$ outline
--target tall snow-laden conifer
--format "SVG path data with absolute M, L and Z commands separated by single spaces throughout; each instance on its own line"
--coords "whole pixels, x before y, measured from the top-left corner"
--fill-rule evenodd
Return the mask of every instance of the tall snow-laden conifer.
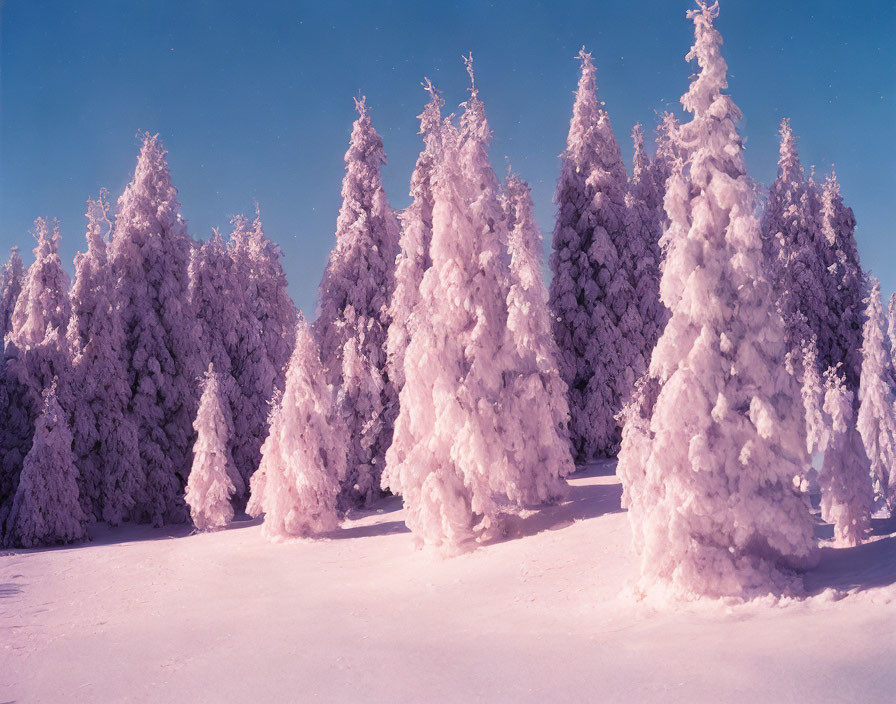
M 12 328 L 12 314 L 18 297 L 21 290 L 25 272 L 23 263 L 17 247 L 12 247 L 9 258 L 3 269 L 2 276 L 0 276 L 0 351 L 3 346 L 3 341 Z
M 870 294 L 867 299 L 866 320 L 863 336 L 863 357 L 859 395 L 860 405 L 857 420 L 857 427 L 861 435 L 870 464 L 878 495 L 885 499 L 892 513 L 896 505 L 896 432 L 896 380 L 893 373 L 893 362 L 888 341 L 880 291 L 880 281 L 872 278 Z
M 431 264 L 429 252 L 432 236 L 434 199 L 433 194 L 433 176 L 439 145 L 439 133 L 441 125 L 440 109 L 443 101 L 428 79 L 423 85 L 430 94 L 430 100 L 419 117 L 424 148 L 419 154 L 410 185 L 411 205 L 399 215 L 401 226 L 400 249 L 395 268 L 395 287 L 390 306 L 390 322 L 387 338 L 387 351 L 390 377 L 397 396 L 404 383 L 404 357 L 410 338 L 415 312 L 420 295 L 419 289 L 424 274 Z
M 338 526 L 337 499 L 346 470 L 346 449 L 348 440 L 332 387 L 327 383 L 316 343 L 304 318 L 299 315 L 295 348 L 287 370 L 284 394 L 271 417 L 270 433 L 262 448 L 262 462 L 251 482 L 251 498 L 247 509 L 251 515 L 265 515 L 262 532 L 268 539 L 277 540 L 293 537 L 309 537 L 333 530 Z
M 233 428 L 228 399 L 213 364 L 209 364 L 203 383 L 203 390 L 194 426 L 196 438 L 193 448 L 193 461 L 186 488 L 185 499 L 194 525 L 198 531 L 217 530 L 232 520 L 234 514 L 230 499 L 236 490 L 235 482 L 242 482 L 242 478 L 234 465 L 230 451 L 230 438 Z
M 630 274 L 632 255 L 627 246 L 626 172 L 607 112 L 597 98 L 594 67 L 590 55 L 582 49 L 579 55 L 582 66 L 556 197 L 558 212 L 552 241 L 550 301 L 554 319 L 554 335 L 561 353 L 560 371 L 569 388 L 570 428 L 573 453 L 579 461 L 617 453 L 619 441 L 619 429 L 615 417 L 647 365 L 642 355 L 641 322 L 635 303 Z
M 896 291 L 890 297 L 887 310 L 887 330 L 888 340 L 891 357 L 896 358 Z
M 319 287 L 319 312 L 314 328 L 328 382 L 337 390 L 341 414 L 349 432 L 348 469 L 340 500 L 343 509 L 368 502 L 379 496 L 381 475 L 386 451 L 391 442 L 396 400 L 394 389 L 387 370 L 386 343 L 389 320 L 389 303 L 394 287 L 395 262 L 398 251 L 398 222 L 388 203 L 379 172 L 385 161 L 382 139 L 372 126 L 364 98 L 355 102 L 359 117 L 353 125 L 349 148 L 345 155 L 346 171 L 342 186 L 343 201 L 337 222 L 336 241 Z M 346 351 L 353 348 L 357 355 L 349 367 L 354 371 L 348 379 L 344 377 Z
M 786 343 L 783 322 L 775 315 L 773 293 L 765 275 L 759 224 L 755 218 L 752 186 L 745 169 L 742 143 L 735 127 L 741 112 L 725 92 L 727 66 L 721 54 L 721 36 L 713 25 L 719 6 L 701 3 L 687 15 L 695 22 L 695 42 L 687 58 L 698 62 L 699 70 L 681 103 L 694 117 L 680 129 L 681 147 L 686 150 L 686 189 L 671 184 L 665 201 L 671 228 L 678 231 L 668 251 L 661 284 L 661 296 L 671 310 L 671 317 L 651 359 L 651 374 L 660 387 L 650 422 L 646 466 L 623 476 L 636 549 L 641 559 L 642 588 L 663 587 L 676 596 L 688 599 L 698 595 L 747 597 L 791 587 L 790 569 L 811 563 L 815 547 L 807 500 L 793 484 L 807 462 L 798 389 L 784 366 Z M 633 466 L 624 452 L 619 465 Z
M 146 133 L 134 176 L 119 200 L 109 257 L 114 273 L 123 326 L 125 358 L 130 393 L 129 410 L 137 429 L 144 480 L 134 509 L 135 518 L 159 525 L 165 522 L 184 522 L 188 516 L 182 496 L 189 470 L 193 433 L 192 423 L 198 401 L 198 385 L 202 369 L 199 351 L 199 329 L 189 298 L 189 266 L 192 244 L 180 215 L 176 189 L 172 184 L 165 151 L 158 137 Z
M 74 542 L 85 537 L 84 520 L 78 497 L 77 473 L 72 452 L 72 436 L 68 427 L 66 415 L 57 400 L 55 383 L 51 383 L 44 394 L 44 405 L 35 425 L 33 444 L 24 462 L 8 521 L 7 543 L 26 548 Z
M 403 497 L 407 523 L 418 544 L 432 545 L 449 554 L 472 547 L 473 540 L 491 527 L 503 506 L 520 493 L 521 474 L 510 458 L 508 444 L 500 429 L 509 421 L 503 415 L 510 406 L 504 380 L 516 364 L 507 333 L 508 262 L 503 245 L 507 238 L 506 224 L 499 200 L 499 184 L 488 160 L 487 145 L 492 135 L 474 82 L 469 99 L 465 102 L 460 132 L 449 122 L 444 122 L 433 183 L 434 202 L 431 265 L 422 278 L 418 314 L 405 357 L 405 383 L 402 389 L 393 442 L 388 453 L 383 486 Z M 466 59 L 472 82 L 472 58 Z
M 510 285 L 507 301 L 508 309 L 507 328 L 517 355 L 516 368 L 509 376 L 507 393 L 513 409 L 506 413 L 506 441 L 509 445 L 510 459 L 520 473 L 519 495 L 509 497 L 517 504 L 537 504 L 562 497 L 566 493 L 562 478 L 574 470 L 568 439 L 569 412 L 566 397 L 567 390 L 558 370 L 558 350 L 552 335 L 547 290 L 542 279 L 542 237 L 535 219 L 530 189 L 524 181 L 511 173 L 504 186 L 502 201 L 508 228 L 508 247 L 510 258 Z
M 72 312 L 67 331 L 68 342 L 73 356 L 71 382 L 72 407 L 69 411 L 73 436 L 73 450 L 78 473 L 79 496 L 84 514 L 94 520 L 103 520 L 115 525 L 127 518 L 139 493 L 144 476 L 141 471 L 137 432 L 134 418 L 128 411 L 130 389 L 125 362 L 125 342 L 114 276 L 107 257 L 107 239 L 112 230 L 107 193 L 103 190 L 97 200 L 88 200 L 87 252 L 76 255 L 74 282 L 71 295 Z

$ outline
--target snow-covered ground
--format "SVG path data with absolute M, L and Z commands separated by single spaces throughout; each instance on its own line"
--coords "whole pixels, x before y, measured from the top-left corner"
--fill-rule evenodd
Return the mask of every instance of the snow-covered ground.
M 413 549 L 398 499 L 386 500 L 381 510 L 348 521 L 333 539 L 275 545 L 263 541 L 258 521 L 238 522 L 220 533 L 189 535 L 186 528 L 155 530 L 140 525 L 99 532 L 89 545 L 39 551 L 12 551 L 0 556 L 0 701 L 44 702 L 461 701 L 855 702 L 891 700 L 896 684 L 896 525 L 878 520 L 874 540 L 856 549 L 825 549 L 821 565 L 806 577 L 812 598 L 783 604 L 757 603 L 734 607 L 711 603 L 659 610 L 633 598 L 629 586 L 638 570 L 629 549 L 629 527 L 620 506 L 621 489 L 608 462 L 573 477 L 570 501 L 514 521 L 507 540 L 449 560 Z

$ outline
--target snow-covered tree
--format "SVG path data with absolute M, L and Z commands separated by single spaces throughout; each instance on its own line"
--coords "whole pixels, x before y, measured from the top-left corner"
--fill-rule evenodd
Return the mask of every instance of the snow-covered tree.
M 825 386 L 822 376 L 818 371 L 817 348 L 815 336 L 803 343 L 802 352 L 802 375 L 801 394 L 805 416 L 806 438 L 807 452 L 811 455 L 825 452 L 831 440 L 831 431 L 830 422 L 824 412 Z
M 667 180 L 672 174 L 674 165 L 680 158 L 679 150 L 677 144 L 677 135 L 679 127 L 679 122 L 672 112 L 666 111 L 662 115 L 655 131 L 655 140 L 656 150 L 654 158 L 651 163 L 651 168 L 653 180 L 660 193 L 664 194 Z M 667 224 L 667 217 L 662 204 L 662 196 L 659 205 L 663 225 Z
M 419 154 L 410 184 L 411 205 L 400 214 L 401 233 L 399 242 L 400 249 L 395 268 L 395 287 L 389 310 L 390 323 L 387 336 L 387 350 L 389 375 L 397 396 L 404 383 L 404 355 L 409 341 L 423 275 L 431 263 L 429 251 L 432 234 L 432 223 L 434 202 L 432 181 L 439 144 L 439 132 L 441 125 L 440 109 L 443 101 L 428 78 L 424 84 L 431 98 L 420 117 L 420 131 L 425 147 Z
M 193 461 L 186 488 L 185 497 L 194 526 L 200 531 L 215 530 L 224 526 L 232 519 L 234 514 L 230 499 L 236 490 L 236 483 L 243 481 L 233 462 L 230 451 L 230 437 L 232 430 L 229 402 L 213 364 L 209 364 L 204 380 L 202 395 L 194 425 L 196 440 L 193 447 Z
M 271 418 L 270 433 L 263 446 L 261 464 L 251 481 L 251 496 L 247 510 L 253 516 L 264 514 L 263 533 L 268 539 L 277 540 L 292 537 L 308 537 L 334 530 L 338 525 L 337 500 L 341 480 L 345 477 L 347 436 L 339 414 L 333 389 L 326 381 L 316 343 L 304 318 L 299 315 L 295 349 L 287 369 L 285 388 L 282 398 Z
M 144 481 L 134 509 L 135 518 L 159 525 L 165 522 L 183 522 L 189 517 L 182 496 L 189 470 L 193 433 L 192 423 L 198 401 L 198 385 L 202 370 L 198 326 L 190 301 L 188 272 L 192 246 L 171 179 L 164 148 L 158 136 L 146 134 L 133 178 L 119 200 L 109 257 L 115 278 L 125 340 L 125 361 L 130 391 L 129 408 L 137 429 Z
M 745 170 L 742 142 L 735 127 L 741 113 L 725 92 L 727 66 L 721 54 L 721 36 L 713 25 L 719 6 L 701 3 L 687 15 L 695 22 L 695 42 L 687 58 L 698 62 L 699 69 L 682 101 L 693 120 L 680 127 L 680 145 L 685 151 L 687 188 L 671 183 L 665 200 L 671 228 L 677 230 L 665 264 L 660 292 L 672 315 L 653 353 L 650 371 L 659 388 L 646 439 L 633 443 L 644 469 L 623 475 L 635 547 L 641 562 L 642 588 L 663 587 L 677 597 L 691 598 L 698 595 L 747 597 L 791 587 L 790 569 L 810 564 L 816 547 L 807 502 L 795 483 L 808 461 L 802 429 L 799 389 L 785 367 L 786 346 L 783 322 L 775 315 L 773 291 L 766 277 L 752 184 Z M 635 464 L 625 447 L 619 464 L 630 468 Z
M 886 331 L 880 291 L 880 282 L 872 277 L 870 294 L 867 299 L 866 318 L 863 336 L 863 357 L 859 395 L 860 406 L 858 412 L 857 423 L 871 467 L 878 495 L 886 500 L 891 511 L 896 507 L 896 433 L 896 380 L 893 373 L 893 363 Z
M 870 464 L 863 445 L 862 438 L 856 428 L 853 394 L 849 389 L 843 376 L 834 368 L 829 368 L 825 374 L 825 389 L 824 408 L 830 430 L 830 440 L 825 451 L 819 482 L 821 489 L 821 511 L 823 520 L 833 524 L 836 543 L 847 545 L 856 545 L 862 541 L 870 525 L 870 518 L 873 508 L 873 497 Z
M 509 447 L 510 460 L 520 473 L 519 494 L 509 498 L 519 504 L 537 504 L 562 497 L 566 493 L 562 478 L 574 470 L 568 439 L 569 412 L 566 397 L 567 389 L 559 374 L 557 361 L 559 353 L 551 331 L 551 317 L 548 305 L 548 293 L 542 278 L 542 236 L 535 219 L 529 185 L 511 173 L 505 182 L 502 199 L 508 230 L 508 249 L 510 256 L 510 287 L 507 299 L 507 328 L 517 355 L 516 370 L 507 377 L 507 392 L 512 409 L 505 413 L 505 440 Z
M 12 247 L 10 256 L 0 276 L 0 350 L 3 345 L 2 341 L 10 331 L 12 327 L 12 314 L 18 297 L 21 290 L 25 272 L 23 263 L 17 247 Z
M 118 294 L 107 254 L 107 239 L 111 233 L 110 209 L 107 192 L 103 190 L 97 200 L 88 200 L 87 252 L 75 256 L 75 278 L 71 294 L 72 313 L 67 330 L 68 343 L 73 355 L 70 394 L 73 401 L 69 412 L 81 505 L 86 516 L 93 520 L 103 520 L 115 525 L 126 519 L 133 507 L 144 477 L 141 470 L 136 423 L 128 408 L 130 390 L 125 363 L 125 338 L 118 306 Z
M 887 310 L 887 332 L 891 355 L 896 359 L 896 291 L 890 297 Z
M 297 310 L 288 293 L 280 247 L 265 236 L 260 215 L 256 207 L 256 217 L 252 222 L 240 214 L 232 220 L 233 229 L 230 240 L 230 253 L 235 267 L 234 278 L 241 289 L 247 316 L 236 339 L 237 345 L 231 352 L 231 372 L 239 390 L 232 404 L 234 419 L 233 459 L 247 486 L 250 478 L 258 468 L 261 457 L 260 449 L 268 432 L 268 417 L 272 401 L 283 389 L 285 369 L 294 345 Z
M 480 531 L 489 531 L 503 506 L 520 493 L 521 472 L 511 459 L 507 441 L 500 429 L 506 425 L 509 406 L 504 380 L 515 367 L 515 351 L 509 343 L 506 300 L 509 272 L 504 243 L 507 238 L 506 223 L 499 199 L 499 184 L 488 160 L 487 145 L 492 135 L 474 82 L 462 116 L 460 132 L 451 122 L 444 123 L 433 181 L 434 207 L 430 266 L 422 278 L 417 316 L 405 357 L 405 383 L 400 396 L 400 410 L 382 484 L 405 500 L 406 522 L 418 543 L 434 546 L 449 554 L 469 548 Z M 472 79 L 472 58 L 468 58 L 468 70 Z
M 9 544 L 25 548 L 74 542 L 85 537 L 84 520 L 78 497 L 77 473 L 72 452 L 72 436 L 65 413 L 57 400 L 55 382 L 45 391 L 43 409 L 35 424 L 33 444 L 24 462 L 8 521 L 6 539 Z
M 558 212 L 552 241 L 550 301 L 554 317 L 554 335 L 560 350 L 560 371 L 569 388 L 570 426 L 573 454 L 580 460 L 616 454 L 620 437 L 616 416 L 647 364 L 642 355 L 641 324 L 630 276 L 632 252 L 628 251 L 627 209 L 626 205 L 627 175 L 608 115 L 597 98 L 594 67 L 591 56 L 582 49 L 579 55 L 582 66 L 556 197 Z
M 355 102 L 359 117 L 354 123 L 349 148 L 345 155 L 346 171 L 342 186 L 343 201 L 337 223 L 336 240 L 319 287 L 319 311 L 314 327 L 328 381 L 338 392 L 340 411 L 352 441 L 348 456 L 348 470 L 340 499 L 341 507 L 346 508 L 371 501 L 379 496 L 381 474 L 386 450 L 391 442 L 395 408 L 395 392 L 387 371 L 386 342 L 389 320 L 389 303 L 394 287 L 395 262 L 398 251 L 399 227 L 382 185 L 380 170 L 385 161 L 382 139 L 373 127 L 364 98 Z M 359 357 L 350 365 L 355 371 L 349 379 L 343 377 L 345 352 L 353 347 Z

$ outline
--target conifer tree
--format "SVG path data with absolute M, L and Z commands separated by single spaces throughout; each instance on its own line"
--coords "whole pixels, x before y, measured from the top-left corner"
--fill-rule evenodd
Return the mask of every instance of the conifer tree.
M 78 473 L 79 495 L 83 512 L 89 519 L 107 521 L 114 526 L 126 519 L 133 507 L 144 477 L 141 471 L 137 431 L 134 418 L 128 411 L 130 391 L 125 363 L 125 337 L 117 303 L 118 299 L 114 276 L 107 256 L 107 239 L 111 233 L 110 209 L 107 192 L 103 190 L 97 200 L 88 200 L 87 252 L 75 256 L 75 279 L 71 294 L 72 312 L 67 331 L 68 343 L 72 352 L 71 396 L 73 401 L 69 414 L 73 436 L 73 450 Z
M 859 395 L 860 405 L 857 420 L 857 428 L 861 435 L 870 464 L 878 495 L 885 499 L 891 511 L 896 507 L 896 452 L 896 382 L 894 378 L 892 357 L 889 349 L 881 298 L 879 280 L 871 278 L 871 291 L 867 299 L 866 318 L 863 335 L 863 357 Z
M 687 60 L 696 60 L 700 68 L 682 102 L 693 118 L 680 129 L 680 143 L 688 160 L 681 176 L 675 176 L 665 199 L 671 230 L 676 230 L 663 271 L 661 294 L 672 315 L 654 352 L 650 371 L 659 388 L 646 439 L 650 449 L 642 471 L 625 473 L 626 499 L 645 590 L 657 585 L 684 599 L 698 595 L 747 597 L 791 587 L 790 569 L 811 563 L 815 546 L 807 502 L 793 483 L 808 462 L 802 433 L 799 391 L 784 366 L 786 350 L 782 320 L 774 314 L 773 292 L 765 276 L 761 241 L 751 182 L 745 170 L 742 142 L 735 127 L 741 113 L 725 92 L 727 66 L 721 54 L 721 36 L 713 25 L 719 6 L 701 3 L 687 15 L 695 22 L 695 41 Z M 624 452 L 619 464 L 632 468 L 635 463 Z M 689 182 L 685 189 L 675 185 L 684 176 Z
M 51 383 L 44 395 L 44 405 L 35 425 L 33 444 L 24 462 L 8 521 L 7 542 L 18 547 L 27 548 L 73 542 L 85 538 L 84 519 L 78 498 L 77 473 L 72 452 L 72 436 L 68 427 L 66 415 L 57 400 L 55 383 Z
M 542 237 L 535 219 L 529 185 L 511 173 L 504 184 L 502 203 L 507 220 L 510 263 L 510 285 L 507 301 L 508 311 L 507 326 L 517 358 L 515 372 L 509 376 L 507 391 L 512 408 L 507 414 L 506 439 L 509 445 L 510 459 L 520 473 L 519 495 L 509 497 L 517 504 L 533 505 L 565 496 L 563 477 L 574 471 L 568 440 L 569 412 L 566 397 L 567 389 L 559 374 L 557 359 L 559 352 L 551 332 L 551 318 L 548 306 L 548 293 L 542 278 Z
M 395 269 L 395 288 L 389 308 L 390 323 L 387 336 L 387 348 L 389 375 L 395 390 L 396 398 L 404 383 L 404 354 L 410 339 L 410 334 L 419 297 L 419 288 L 424 274 L 431 264 L 429 250 L 432 237 L 432 223 L 434 203 L 432 182 L 439 145 L 439 132 L 441 125 L 440 108 L 444 101 L 427 78 L 424 85 L 431 98 L 419 117 L 424 149 L 420 152 L 411 180 L 411 205 L 400 214 L 401 233 L 399 242 L 400 248 Z
M 192 244 L 180 214 L 176 188 L 172 184 L 164 148 L 158 137 L 146 133 L 133 178 L 119 200 L 109 257 L 114 273 L 124 332 L 125 361 L 130 391 L 129 410 L 136 425 L 144 478 L 134 511 L 135 518 L 160 525 L 166 522 L 183 522 L 189 517 L 182 496 L 189 469 L 193 434 L 192 423 L 198 400 L 198 383 L 202 368 L 199 350 L 199 329 L 189 296 L 189 266 Z
M 337 224 L 336 241 L 319 287 L 319 312 L 314 328 L 328 382 L 337 389 L 341 414 L 352 440 L 348 456 L 348 469 L 340 500 L 342 509 L 367 503 L 378 497 L 385 452 L 391 442 L 395 403 L 395 392 L 387 371 L 386 342 L 389 320 L 389 303 L 394 287 L 395 260 L 398 252 L 398 223 L 383 191 L 380 170 L 385 161 L 382 139 L 372 126 L 364 98 L 355 102 L 359 117 L 354 123 L 349 148 L 345 156 L 346 172 L 342 186 L 343 201 Z M 353 347 L 359 356 L 351 366 L 355 372 L 348 380 L 344 376 L 346 351 Z
M 284 394 L 271 418 L 270 433 L 263 446 L 261 464 L 251 481 L 251 496 L 247 510 L 253 516 L 264 514 L 263 533 L 268 539 L 277 540 L 292 537 L 310 537 L 333 530 L 338 526 L 337 500 L 340 484 L 345 475 L 347 436 L 339 414 L 333 389 L 327 384 L 315 341 L 304 318 L 299 315 L 295 349 L 288 366 Z
M 596 96 L 595 71 L 591 56 L 582 49 L 579 54 L 582 66 L 556 197 L 558 213 L 552 241 L 550 301 L 554 317 L 554 335 L 561 353 L 560 371 L 568 386 L 573 454 L 579 461 L 616 454 L 621 435 L 615 418 L 647 364 L 642 356 L 643 342 L 631 340 L 640 336 L 641 321 L 636 309 L 630 273 L 633 254 L 627 250 L 626 173 L 608 115 Z
M 856 427 L 853 394 L 848 388 L 844 377 L 834 368 L 829 368 L 825 374 L 824 411 L 828 419 L 830 439 L 825 450 L 823 464 L 819 477 L 821 492 L 821 511 L 822 519 L 834 525 L 834 535 L 836 543 L 852 546 L 862 542 L 870 525 L 870 518 L 873 508 L 873 500 L 870 464 L 863 445 L 862 439 Z
M 18 297 L 21 290 L 25 272 L 23 263 L 17 247 L 14 246 L 0 276 L 0 348 L 1 350 L 6 336 L 12 330 L 12 314 Z
M 891 359 L 896 358 L 896 291 L 890 297 L 887 310 L 887 333 Z
M 405 383 L 400 396 L 399 412 L 382 486 L 403 497 L 407 524 L 418 542 L 452 553 L 470 548 L 476 538 L 491 531 L 502 508 L 520 494 L 521 474 L 511 459 L 502 428 L 509 420 L 503 415 L 510 406 L 503 379 L 515 368 L 514 349 L 508 344 L 506 295 L 509 273 L 503 243 L 507 240 L 506 224 L 500 203 L 498 182 L 488 160 L 487 145 L 491 136 L 483 104 L 473 81 L 470 98 L 464 103 L 460 132 L 448 121 L 443 127 L 433 184 L 434 200 L 431 264 L 421 283 L 418 316 L 405 357 Z M 465 59 L 472 81 L 472 57 Z
M 229 403 L 213 364 L 209 364 L 203 383 L 203 390 L 194 427 L 196 438 L 193 448 L 193 461 L 186 488 L 185 497 L 194 526 L 200 531 L 217 530 L 232 520 L 234 514 L 230 499 L 236 490 L 235 481 L 243 481 L 233 462 L 230 451 L 230 438 L 232 431 Z

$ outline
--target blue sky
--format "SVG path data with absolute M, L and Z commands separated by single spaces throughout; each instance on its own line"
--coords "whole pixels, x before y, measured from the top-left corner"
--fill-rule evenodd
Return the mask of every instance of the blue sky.
M 631 125 L 640 121 L 652 129 L 658 112 L 678 105 L 692 69 L 683 61 L 693 35 L 685 0 L 526 2 L 226 2 L 219 0 L 94 0 L 82 3 L 33 0 L 0 0 L 0 256 L 17 243 L 30 261 L 32 219 L 40 215 L 59 218 L 66 265 L 84 244 L 84 200 L 106 185 L 116 198 L 131 176 L 139 144 L 138 129 L 161 133 L 191 233 L 201 239 L 259 200 L 267 233 L 282 245 L 292 296 L 305 311 L 313 312 L 317 285 L 333 239 L 346 146 L 354 114 L 352 97 L 364 92 L 390 160 L 383 175 L 393 207 L 408 205 L 408 181 L 419 147 L 416 116 L 427 98 L 418 84 L 427 75 L 442 90 L 449 110 L 465 98 L 466 79 L 460 55 L 473 50 L 478 82 L 495 135 L 491 152 L 494 165 L 503 176 L 507 161 L 532 185 L 540 225 L 549 241 L 554 212 L 552 199 L 579 67 L 574 55 L 583 43 L 595 56 L 600 91 L 629 164 Z M 857 211 L 859 247 L 865 266 L 881 277 L 886 294 L 896 289 L 893 206 L 896 196 L 896 3 L 886 0 L 847 3 L 837 0 L 723 0 L 718 26 L 725 37 L 731 92 L 746 116 L 742 124 L 751 175 L 766 183 L 775 177 L 778 121 L 790 115 L 804 162 L 825 170 L 835 163 L 847 202 Z

